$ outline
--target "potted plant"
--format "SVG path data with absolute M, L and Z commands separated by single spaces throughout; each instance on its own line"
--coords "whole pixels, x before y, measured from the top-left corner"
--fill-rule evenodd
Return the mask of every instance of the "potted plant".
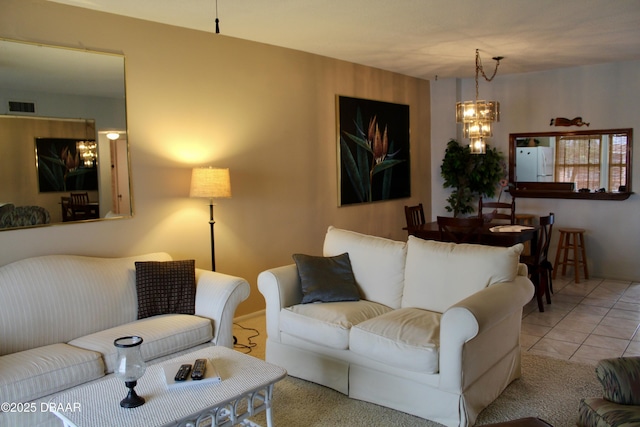
M 495 148 L 487 146 L 485 155 L 471 154 L 469 146 L 460 144 L 453 139 L 448 142 L 441 168 L 441 175 L 444 179 L 444 188 L 454 188 L 447 201 L 446 211 L 453 212 L 454 217 L 471 213 L 475 211 L 476 200 L 479 196 L 488 197 L 494 197 L 500 181 L 504 179 L 506 169 L 504 155 Z

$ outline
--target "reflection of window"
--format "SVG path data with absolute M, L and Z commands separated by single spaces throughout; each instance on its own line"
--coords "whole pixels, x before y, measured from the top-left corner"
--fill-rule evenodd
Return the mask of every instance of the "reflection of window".
M 574 136 L 560 137 L 557 143 L 556 150 L 556 181 L 567 182 L 575 182 L 578 189 L 585 188 L 600 188 L 601 136 L 597 135 L 593 136 Z
M 617 191 L 620 185 L 624 185 L 626 181 L 626 151 L 627 139 L 625 135 L 604 135 L 566 136 L 558 139 L 556 146 L 556 160 L 555 177 L 556 181 L 569 182 L 575 182 L 578 189 L 587 188 L 592 190 L 604 188 L 608 191 Z
M 627 148 L 627 140 L 626 135 L 619 135 L 613 134 L 611 137 L 611 142 L 609 152 L 609 191 L 616 190 L 621 186 L 624 186 L 627 181 L 627 166 L 626 162 L 627 158 L 626 152 Z

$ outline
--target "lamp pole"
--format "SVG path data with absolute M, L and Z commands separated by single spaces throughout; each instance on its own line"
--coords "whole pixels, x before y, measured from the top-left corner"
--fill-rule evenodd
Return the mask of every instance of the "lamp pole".
M 209 225 L 210 223 L 211 241 L 211 259 L 212 271 L 216 271 L 215 262 L 215 254 L 214 233 L 214 225 L 215 223 L 213 215 L 213 200 L 211 197 L 210 202 L 210 218 Z

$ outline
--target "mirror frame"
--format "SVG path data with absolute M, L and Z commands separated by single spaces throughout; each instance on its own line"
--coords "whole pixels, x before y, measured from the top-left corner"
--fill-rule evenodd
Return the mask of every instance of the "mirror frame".
M 41 102 L 45 106 L 42 110 L 36 106 L 35 111 L 15 112 L 6 106 L 1 110 L 2 117 L 25 119 L 72 120 L 78 119 L 79 115 L 73 113 L 80 107 L 75 106 L 69 111 L 61 112 L 52 108 L 56 104 L 51 101 L 46 88 L 42 87 L 43 82 L 51 80 L 51 84 L 64 88 L 60 93 L 66 97 L 67 82 L 72 81 L 74 85 L 72 94 L 89 97 L 94 96 L 118 99 L 118 104 L 104 110 L 108 119 L 102 123 L 102 128 L 96 128 L 93 138 L 104 146 L 107 153 L 114 150 L 107 144 L 114 145 L 107 137 L 107 133 L 117 131 L 120 135 L 118 148 L 124 148 L 119 158 L 124 167 L 122 176 L 127 180 L 121 182 L 122 195 L 128 199 L 122 214 L 106 215 L 102 212 L 99 218 L 58 221 L 42 224 L 3 228 L 0 231 L 10 231 L 31 228 L 36 228 L 120 219 L 131 219 L 134 215 L 134 205 L 130 143 L 128 136 L 128 118 L 126 94 L 126 56 L 122 53 L 53 45 L 0 37 L 0 42 L 11 52 L 24 46 L 32 53 L 23 61 L 9 61 L 10 71 L 5 80 L 13 84 L 12 77 L 17 77 L 15 88 L 5 85 L 9 90 L 0 97 L 3 101 L 18 98 L 37 103 Z M 58 51 L 66 58 L 82 58 L 81 66 L 73 67 L 72 63 L 59 59 Z M 100 195 L 100 202 L 104 202 L 106 198 L 113 199 L 113 194 Z M 114 158 L 110 160 L 111 168 L 106 164 L 102 172 L 113 169 Z M 23 75 L 31 79 L 25 84 L 20 80 Z M 98 70 L 107 70 L 107 74 L 100 74 Z M 102 112 L 100 104 L 94 112 Z M 21 70 L 21 74 L 15 76 L 16 69 Z M 29 57 L 37 57 L 35 64 Z M 35 95 L 29 96 L 29 91 L 33 91 Z M 40 78 L 43 72 L 46 78 Z M 45 94 L 41 99 L 39 93 Z M 113 202 L 107 205 L 113 207 Z M 122 100 L 119 95 L 121 90 Z
M 632 128 L 623 128 L 621 129 L 587 130 L 573 131 L 537 132 L 515 133 L 509 134 L 509 182 L 514 185 L 508 190 L 512 197 L 517 198 L 537 198 L 570 199 L 613 200 L 627 200 L 633 192 L 631 191 L 632 171 L 632 143 L 633 135 Z M 516 141 L 521 138 L 562 136 L 580 136 L 596 134 L 610 134 L 614 133 L 627 133 L 628 141 L 626 156 L 627 167 L 626 192 L 601 192 L 557 191 L 549 189 L 527 189 L 519 188 L 515 175 L 516 167 L 516 152 L 517 148 Z

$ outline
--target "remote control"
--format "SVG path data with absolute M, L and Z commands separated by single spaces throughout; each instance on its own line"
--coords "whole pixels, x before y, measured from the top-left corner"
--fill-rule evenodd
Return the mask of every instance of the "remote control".
M 204 378 L 204 376 L 206 368 L 206 359 L 197 359 L 194 364 L 193 371 L 192 369 L 191 376 L 192 380 L 200 380 Z
M 191 370 L 191 364 L 185 364 L 181 365 L 174 379 L 174 380 L 178 382 L 186 380 Z

